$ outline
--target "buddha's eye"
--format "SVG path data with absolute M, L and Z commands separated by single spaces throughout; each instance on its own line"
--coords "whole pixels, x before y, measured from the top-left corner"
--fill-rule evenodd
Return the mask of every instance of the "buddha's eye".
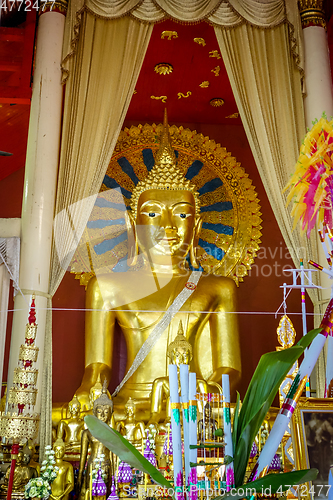
M 176 215 L 182 219 L 185 219 L 191 216 L 191 214 L 181 213 Z
M 149 212 L 149 217 L 155 217 L 156 213 L 155 215 L 155 212 Z

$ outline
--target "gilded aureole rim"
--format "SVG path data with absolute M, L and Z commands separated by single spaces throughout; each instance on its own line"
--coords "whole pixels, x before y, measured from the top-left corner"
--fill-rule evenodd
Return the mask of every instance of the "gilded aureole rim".
M 312 398 L 301 397 L 291 420 L 291 432 L 294 455 L 294 463 L 296 469 L 305 469 L 310 467 L 306 441 L 305 428 L 303 413 L 306 412 L 316 413 L 331 412 L 333 416 L 333 398 Z M 309 492 L 312 486 L 312 482 L 306 483 L 306 495 L 301 495 L 302 492 L 300 488 L 298 498 L 303 500 L 312 500 L 312 497 Z

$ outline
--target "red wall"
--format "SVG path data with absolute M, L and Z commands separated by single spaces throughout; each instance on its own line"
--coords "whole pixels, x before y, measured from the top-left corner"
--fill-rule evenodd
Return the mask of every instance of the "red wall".
M 276 330 L 279 318 L 275 319 L 274 313 L 281 304 L 283 295 L 280 287 L 284 282 L 291 283 L 290 276 L 283 276 L 281 271 L 284 266 L 293 266 L 262 185 L 243 128 L 236 125 L 225 126 L 190 124 L 182 124 L 219 142 L 239 161 L 251 178 L 258 194 L 262 209 L 262 242 L 259 254 L 255 261 L 256 268 L 252 272 L 252 276 L 245 277 L 238 290 L 239 323 L 241 336 L 243 377 L 238 389 L 243 395 L 260 356 L 267 351 L 274 350 L 277 344 Z M 84 307 L 85 291 L 73 275 L 67 272 L 53 300 L 53 401 L 69 401 L 80 384 L 84 367 Z M 0 182 L 0 217 L 20 217 L 23 186 L 23 168 Z M 301 334 L 301 308 L 300 293 L 293 290 L 288 299 L 288 312 L 300 337 Z M 119 336 L 114 355 L 115 374 L 110 388 L 115 387 L 123 374 L 126 355 L 123 339 Z M 308 299 L 307 310 L 312 313 L 312 306 Z M 9 328 L 11 324 L 11 315 L 9 315 Z M 310 319 L 309 328 L 313 325 Z

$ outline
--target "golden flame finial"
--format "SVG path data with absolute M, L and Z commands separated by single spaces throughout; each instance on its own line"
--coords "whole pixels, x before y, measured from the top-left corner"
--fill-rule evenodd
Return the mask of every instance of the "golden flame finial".
M 199 194 L 195 185 L 185 178 L 184 173 L 178 168 L 176 156 L 172 146 L 169 132 L 169 128 L 166 107 L 164 113 L 163 128 L 160 140 L 159 148 L 155 155 L 155 164 L 145 179 L 138 182 L 132 193 L 130 201 L 130 205 L 134 219 L 137 214 L 137 207 L 140 195 L 145 191 L 158 189 L 163 190 L 184 190 L 192 192 L 195 200 L 196 216 L 200 215 L 200 205 Z

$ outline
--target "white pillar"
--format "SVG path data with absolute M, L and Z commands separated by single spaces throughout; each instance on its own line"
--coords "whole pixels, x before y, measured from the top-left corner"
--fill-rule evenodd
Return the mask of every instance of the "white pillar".
M 322 0 L 300 0 L 300 11 L 302 23 L 304 40 L 305 72 L 305 84 L 306 96 L 304 101 L 305 109 L 306 126 L 311 129 L 313 120 L 321 118 L 323 111 L 327 114 L 329 120 L 333 115 L 333 102 L 332 79 L 326 30 L 326 25 L 323 11 L 322 10 Z
M 65 18 L 63 12 L 49 11 L 47 5 L 40 17 L 38 26 L 35 69 L 34 73 L 26 159 L 21 225 L 21 253 L 19 285 L 21 289 L 48 293 L 49 283 L 50 260 L 56 184 L 59 155 L 61 117 L 63 89 L 61 83 L 61 69 L 60 69 Z M 13 376 L 13 370 L 17 366 L 19 347 L 24 341 L 25 325 L 28 319 L 28 303 L 32 302 L 30 293 L 23 298 L 19 292 L 15 299 L 8 374 L 8 386 L 11 387 Z M 40 412 L 42 375 L 47 298 L 36 295 L 37 320 L 38 326 L 36 344 L 40 348 L 37 367 L 39 371 L 37 404 L 34 411 Z
M 333 117 L 333 100 L 332 79 L 324 13 L 322 9 L 323 0 L 300 0 L 300 12 L 303 30 L 304 42 L 305 70 L 305 86 L 306 96 L 304 100 L 306 126 L 310 129 L 312 128 L 312 123 L 315 119 L 319 120 L 324 112 L 329 120 Z M 330 297 L 330 289 L 332 282 L 326 274 L 320 273 L 320 279 L 321 285 L 326 289 L 322 290 L 322 301 Z M 318 236 L 320 264 L 327 268 L 327 261 Z
M 305 68 L 305 86 L 306 96 L 304 100 L 305 116 L 306 125 L 310 130 L 312 127 L 312 123 L 315 119 L 319 120 L 324 112 L 325 112 L 329 121 L 333 115 L 333 103 L 332 80 L 327 39 L 325 18 L 323 8 L 323 0 L 299 0 L 300 12 L 303 30 L 304 44 Z M 311 387 L 316 389 L 317 393 L 317 397 L 323 397 L 324 389 L 322 382 L 324 376 L 326 355 L 320 357 L 319 363 L 316 368 L 316 372 L 313 372 L 311 379 Z M 320 293 L 321 299 L 324 303 L 321 309 L 325 311 L 326 305 L 330 297 L 330 289 L 332 282 L 325 273 L 320 273 L 319 278 L 320 284 L 323 288 Z M 328 265 L 322 246 L 318 237 L 318 243 L 319 263 L 326 268 Z

